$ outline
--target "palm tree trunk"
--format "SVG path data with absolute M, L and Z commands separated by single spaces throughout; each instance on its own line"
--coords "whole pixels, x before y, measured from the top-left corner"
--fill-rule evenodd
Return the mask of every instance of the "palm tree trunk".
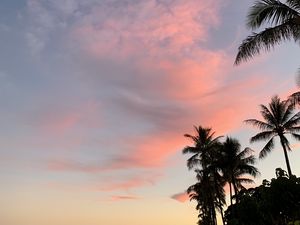
M 285 143 L 283 141 L 283 137 L 280 136 L 281 145 L 282 145 L 284 153 L 286 164 L 289 176 L 290 179 L 292 175 L 292 173 L 290 165 L 287 151 Z
M 218 191 L 218 187 L 217 189 L 218 185 L 218 182 L 217 184 L 216 179 L 214 179 L 214 183 L 217 196 L 217 199 L 218 207 L 220 210 L 220 212 L 222 220 L 222 224 L 224 225 L 224 221 L 223 206 L 221 200 L 220 193 Z
M 216 225 L 216 215 L 215 206 L 214 197 L 214 193 L 210 192 L 210 202 L 211 200 L 210 204 L 210 208 L 211 222 L 212 225 Z
M 237 203 L 238 201 L 238 195 L 237 197 L 238 192 L 238 188 L 237 188 L 235 179 L 232 174 L 231 180 L 232 178 L 232 183 L 234 191 L 234 194 L 236 198 L 235 202 Z
M 235 196 L 235 202 L 238 203 L 238 188 L 237 188 L 235 180 L 233 178 L 233 185 Z
M 212 208 L 212 213 L 213 225 L 217 225 L 216 216 L 216 211 L 213 203 Z

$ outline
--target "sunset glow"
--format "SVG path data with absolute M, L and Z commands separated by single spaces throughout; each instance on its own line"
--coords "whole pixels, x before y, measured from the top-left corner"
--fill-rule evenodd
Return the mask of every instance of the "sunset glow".
M 1 39 L 0 82 L 1 121 L 0 150 L 0 225 L 180 225 L 197 224 L 197 213 L 184 190 L 195 181 L 194 174 L 186 168 L 186 156 L 182 155 L 182 148 L 192 143 L 182 135 L 193 132 L 193 125 L 210 126 L 219 135 L 228 135 L 238 138 L 244 147 L 251 146 L 257 157 L 262 144 L 250 145 L 249 139 L 256 131 L 243 123 L 245 119 L 259 117 L 259 104 L 266 104 L 275 93 L 284 98 L 298 89 L 295 79 L 300 57 L 299 44 L 291 42 L 281 45 L 270 54 L 263 54 L 250 61 L 237 66 L 233 65 L 238 46 L 249 32 L 245 25 L 246 12 L 253 1 L 215 0 L 22 0 L 17 1 L 3 0 L 0 6 L 0 35 Z M 272 178 L 276 167 L 285 168 L 283 154 L 278 144 L 272 155 L 256 164 L 264 176 L 257 179 L 258 185 L 262 178 Z M 295 174 L 300 175 L 300 145 L 293 142 L 290 160 Z

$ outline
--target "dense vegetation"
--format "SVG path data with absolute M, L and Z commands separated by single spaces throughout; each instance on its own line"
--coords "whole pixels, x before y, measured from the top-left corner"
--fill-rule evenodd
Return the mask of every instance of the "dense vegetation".
M 269 225 L 300 224 L 300 179 L 295 176 L 289 177 L 286 172 L 279 168 L 276 171 L 276 177 L 270 181 L 264 180 L 262 184 L 255 188 L 241 190 L 238 196 L 239 201 L 233 205 L 229 206 L 225 215 L 226 221 L 228 225 Z

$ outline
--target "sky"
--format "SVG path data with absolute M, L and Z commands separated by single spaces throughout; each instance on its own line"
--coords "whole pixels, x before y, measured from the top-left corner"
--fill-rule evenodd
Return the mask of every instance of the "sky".
M 185 133 L 193 134 L 193 125 L 211 126 L 217 135 L 227 135 L 239 139 L 243 147 L 252 147 L 257 157 L 263 143 L 249 145 L 249 138 L 258 131 L 242 123 L 246 119 L 259 117 L 259 104 L 267 104 L 276 93 L 283 99 L 297 90 L 295 78 L 300 56 L 298 43 L 284 43 L 267 54 L 263 54 L 238 66 L 233 65 L 239 44 L 251 32 L 245 27 L 246 14 L 253 1 L 215 0 L 2 0 L 0 7 L 0 156 L 0 225 L 171 225 L 196 224 L 197 212 L 184 194 L 187 187 L 195 182 L 194 174 L 186 168 L 186 156 L 182 156 L 182 148 L 193 143 L 184 137 Z M 285 168 L 283 153 L 278 142 L 276 148 L 266 159 L 258 161 L 257 165 L 262 175 L 255 181 L 258 186 L 263 179 L 275 177 L 275 167 Z M 300 176 L 300 144 L 293 143 L 293 150 L 289 155 L 293 172 Z

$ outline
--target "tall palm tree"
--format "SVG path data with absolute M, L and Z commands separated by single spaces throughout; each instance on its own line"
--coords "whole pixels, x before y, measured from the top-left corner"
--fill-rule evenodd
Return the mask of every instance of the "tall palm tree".
M 214 158 L 221 144 L 222 143 L 218 140 L 222 137 L 214 137 L 214 133 L 211 128 L 205 128 L 201 126 L 198 127 L 194 126 L 196 133 L 195 135 L 185 134 L 184 136 L 192 140 L 193 144 L 192 146 L 186 146 L 183 150 L 183 155 L 188 153 L 193 155 L 187 160 L 187 165 L 189 169 L 195 168 L 196 175 L 198 181 L 196 184 L 191 186 L 187 191 L 189 194 L 191 200 L 196 200 L 198 204 L 197 205 L 196 209 L 199 210 L 199 223 L 203 224 L 212 225 L 216 225 L 216 209 L 219 210 L 223 219 L 223 214 L 222 207 L 225 203 L 225 196 L 223 188 L 223 184 L 221 180 L 220 175 L 213 165 Z
M 222 136 L 214 137 L 215 133 L 216 132 L 213 132 L 211 128 L 205 128 L 201 126 L 198 127 L 194 126 L 195 132 L 196 130 L 196 135 L 185 134 L 184 136 L 192 140 L 194 145 L 190 146 L 186 146 L 183 150 L 183 154 L 192 154 L 192 155 L 187 161 L 187 165 L 189 169 L 197 168 L 198 167 L 199 169 L 199 166 L 204 169 L 211 163 L 212 154 L 214 150 L 218 148 L 221 144 L 219 140 Z
M 293 114 L 293 110 L 294 106 L 288 101 L 281 101 L 278 96 L 274 96 L 271 100 L 268 107 L 264 105 L 260 105 L 261 110 L 261 114 L 264 120 L 250 119 L 244 121 L 260 129 L 261 131 L 250 139 L 250 142 L 265 141 L 267 140 L 267 143 L 259 153 L 259 158 L 263 158 L 267 156 L 267 154 L 271 152 L 274 147 L 274 138 L 278 135 L 283 150 L 286 164 L 289 176 L 291 177 L 292 173 L 289 160 L 287 151 L 291 150 L 289 141 L 286 137 L 287 134 L 291 135 L 295 140 L 300 140 L 300 112 Z
M 222 172 L 225 181 L 228 182 L 230 189 L 230 200 L 232 205 L 233 194 L 232 187 L 236 197 L 240 188 L 241 189 L 243 183 L 252 183 L 254 180 L 244 177 L 248 175 L 255 177 L 259 174 L 258 169 L 254 166 L 255 162 L 255 158 L 252 154 L 253 150 L 249 148 L 245 148 L 244 150 L 241 150 L 241 146 L 238 140 L 233 138 L 227 137 L 224 143 L 222 143 L 220 158 L 216 161 L 219 168 Z
M 236 55 L 235 64 L 239 64 L 243 61 L 247 61 L 250 57 L 251 58 L 255 55 L 259 54 L 263 50 L 268 51 L 281 42 L 294 39 L 296 41 L 300 40 L 300 0 L 286 0 L 286 4 L 278 0 L 257 0 L 254 4 L 250 9 L 248 14 L 247 21 L 247 25 L 250 29 L 254 30 L 262 27 L 266 24 L 269 24 L 271 26 L 257 33 L 253 33 L 245 39 L 239 47 L 237 57 Z

